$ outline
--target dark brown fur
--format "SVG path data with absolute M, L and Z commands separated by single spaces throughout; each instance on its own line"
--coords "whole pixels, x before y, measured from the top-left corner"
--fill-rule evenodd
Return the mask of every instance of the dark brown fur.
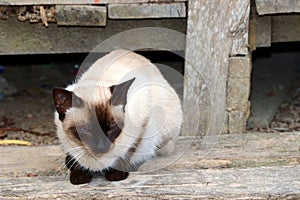
M 83 101 L 72 92 L 65 90 L 61 88 L 57 88 L 53 89 L 53 97 L 55 105 L 55 107 L 59 115 L 59 119 L 62 121 L 64 120 L 66 111 L 73 106 L 74 107 L 82 107 L 83 105 Z
M 122 124 L 117 124 L 115 120 L 111 111 L 111 108 L 110 103 L 108 103 L 104 105 L 99 105 L 95 107 L 96 114 L 97 120 L 99 123 L 106 136 L 107 136 L 112 143 L 114 142 L 116 138 L 120 135 L 121 132 L 123 127 Z
M 110 168 L 105 174 L 105 178 L 110 181 L 118 181 L 126 179 L 129 175 L 129 172 L 120 171 L 112 168 Z
M 106 141 L 105 144 L 108 145 L 102 149 L 106 150 L 100 153 L 104 153 L 108 150 L 111 143 L 114 143 L 115 139 L 119 136 L 121 132 L 123 127 L 119 127 L 119 126 L 115 121 L 111 112 L 109 104 L 105 104 L 105 105 L 96 106 L 95 109 L 95 117 L 92 113 L 92 115 L 89 126 L 87 126 L 91 128 L 88 130 L 85 129 L 79 125 L 74 124 L 74 126 L 69 127 L 67 131 L 66 132 L 68 135 L 70 139 L 71 139 L 79 145 L 82 145 L 82 142 L 89 146 L 91 145 L 90 141 L 95 140 L 100 140 Z M 94 153 L 99 153 L 99 152 L 95 151 Z M 90 149 L 93 150 L 93 148 Z
M 92 180 L 93 176 L 93 174 L 89 172 L 88 171 L 88 170 L 83 169 L 79 166 L 76 166 L 74 170 L 71 170 L 70 178 L 70 182 L 75 185 L 88 183 Z

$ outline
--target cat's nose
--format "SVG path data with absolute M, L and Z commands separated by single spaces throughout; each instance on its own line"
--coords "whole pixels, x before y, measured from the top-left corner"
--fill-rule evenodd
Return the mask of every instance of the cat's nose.
M 93 137 L 91 137 L 90 144 L 92 151 L 96 154 L 102 154 L 107 152 L 110 146 L 111 142 L 103 133 L 99 133 L 97 134 L 93 134 Z

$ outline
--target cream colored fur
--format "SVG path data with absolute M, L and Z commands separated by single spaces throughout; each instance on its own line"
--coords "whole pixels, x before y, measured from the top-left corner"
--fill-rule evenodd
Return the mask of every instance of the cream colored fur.
M 167 155 L 180 131 L 180 127 L 182 122 L 182 113 L 180 101 L 176 93 L 163 77 L 157 67 L 144 57 L 132 52 L 124 50 L 116 50 L 103 57 L 94 63 L 80 78 L 78 82 L 66 88 L 67 90 L 72 91 L 79 97 L 83 99 L 85 103 L 84 108 L 77 108 L 73 107 L 67 111 L 65 119 L 63 123 L 58 119 L 58 113 L 55 114 L 55 123 L 57 127 L 57 134 L 65 150 L 75 157 L 82 166 L 90 170 L 99 171 L 113 166 L 119 158 L 128 159 L 132 165 L 137 165 L 147 160 L 156 155 L 158 148 L 167 145 L 162 152 Z M 79 145 L 68 137 L 65 130 L 75 122 L 77 124 L 85 124 L 85 120 L 88 120 L 90 115 L 87 108 L 92 109 L 95 105 L 110 99 L 111 95 L 108 87 L 131 79 L 136 77 L 128 92 L 127 99 L 127 104 L 125 108 L 125 114 L 121 112 L 122 106 L 112 107 L 115 118 L 124 120 L 124 126 L 122 131 L 115 141 L 107 153 L 100 155 L 93 155 L 83 146 L 79 147 Z M 132 154 L 130 158 L 125 158 L 127 152 L 137 141 L 142 136 L 142 141 L 138 144 L 136 151 Z

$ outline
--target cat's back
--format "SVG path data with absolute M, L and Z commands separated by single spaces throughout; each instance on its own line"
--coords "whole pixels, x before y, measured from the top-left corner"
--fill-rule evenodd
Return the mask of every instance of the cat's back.
M 153 63 L 152 63 L 146 58 L 138 54 L 131 51 L 121 49 L 119 50 L 115 50 L 96 61 L 82 76 L 79 81 L 93 80 L 97 80 L 98 84 L 102 84 L 105 86 L 107 86 L 121 82 L 126 79 L 129 79 L 133 77 L 137 77 L 146 78 L 149 80 L 153 78 L 162 77 L 161 73 L 159 71 Z

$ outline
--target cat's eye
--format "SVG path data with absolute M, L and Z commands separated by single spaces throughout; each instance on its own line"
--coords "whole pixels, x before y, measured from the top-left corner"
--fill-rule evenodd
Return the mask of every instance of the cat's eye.
M 89 136 L 92 134 L 91 131 L 91 127 L 87 126 L 82 126 L 78 128 L 79 133 L 82 134 Z

